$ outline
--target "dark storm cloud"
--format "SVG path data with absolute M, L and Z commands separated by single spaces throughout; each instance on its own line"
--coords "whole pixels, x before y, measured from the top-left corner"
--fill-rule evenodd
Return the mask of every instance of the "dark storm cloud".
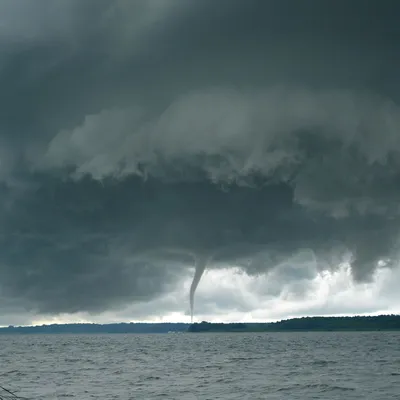
M 349 256 L 356 279 L 368 279 L 380 259 L 389 261 L 395 256 L 399 230 L 399 86 L 397 75 L 400 62 L 399 2 L 393 1 L 202 1 L 38 1 L 26 13 L 28 2 L 4 1 L 0 7 L 0 112 L 1 156 L 0 294 L 12 306 L 48 313 L 102 310 L 118 304 L 150 299 L 165 292 L 185 268 L 204 258 L 210 266 L 240 265 L 250 273 L 258 273 L 296 258 L 297 251 L 306 249 L 319 269 L 332 268 Z

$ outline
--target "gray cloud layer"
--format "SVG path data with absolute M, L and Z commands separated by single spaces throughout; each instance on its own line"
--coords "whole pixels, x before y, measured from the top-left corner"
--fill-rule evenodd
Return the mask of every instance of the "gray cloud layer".
M 0 96 L 0 299 L 3 308 L 20 307 L 37 312 L 101 311 L 120 304 L 151 299 L 165 292 L 197 257 L 211 258 L 209 268 L 238 264 L 251 273 L 261 273 L 288 259 L 295 264 L 304 254 L 321 269 L 334 267 L 349 256 L 356 280 L 368 279 L 380 260 L 395 260 L 399 234 L 399 134 L 400 120 L 398 70 L 400 66 L 400 33 L 397 21 L 400 5 L 397 1 L 202 1 L 141 2 L 97 0 L 45 0 L 13 2 L 4 0 L 0 6 Z

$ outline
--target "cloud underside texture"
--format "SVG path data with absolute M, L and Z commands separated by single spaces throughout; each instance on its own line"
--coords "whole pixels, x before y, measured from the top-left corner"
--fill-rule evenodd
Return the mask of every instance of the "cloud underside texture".
M 241 267 L 250 275 L 262 274 L 278 266 L 312 264 L 318 270 L 334 269 L 349 261 L 356 281 L 369 280 L 379 265 L 390 266 L 398 261 L 400 157 L 399 59 L 400 35 L 396 17 L 400 3 L 393 1 L 350 2 L 304 1 L 180 1 L 158 2 L 44 0 L 15 2 L 4 0 L 0 6 L 0 307 L 8 312 L 22 309 L 39 313 L 100 312 L 126 303 L 150 300 L 170 290 L 196 264 L 199 279 L 203 268 Z

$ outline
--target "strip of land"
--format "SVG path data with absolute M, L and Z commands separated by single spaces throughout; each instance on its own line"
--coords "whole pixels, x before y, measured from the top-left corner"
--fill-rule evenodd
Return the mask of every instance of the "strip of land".
M 344 317 L 312 317 L 296 318 L 270 323 L 233 323 L 229 324 L 209 323 L 205 321 L 197 324 L 189 325 L 188 332 L 198 333 L 207 332 L 288 332 L 311 331 L 391 331 L 400 330 L 400 315 L 382 315 L 380 316 L 366 316 Z
M 383 315 L 377 316 L 333 317 L 309 317 L 288 319 L 272 323 L 211 323 L 204 321 L 200 323 L 189 324 L 185 323 L 128 323 L 106 324 L 90 324 L 86 323 L 72 324 L 58 324 L 34 326 L 12 326 L 0 328 L 0 334 L 131 334 L 170 333 L 185 333 L 240 332 L 280 332 L 323 331 L 400 331 L 400 315 Z

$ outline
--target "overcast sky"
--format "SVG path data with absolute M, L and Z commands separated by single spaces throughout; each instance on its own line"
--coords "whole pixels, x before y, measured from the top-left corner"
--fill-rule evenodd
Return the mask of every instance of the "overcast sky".
M 189 291 L 194 297 L 194 318 L 212 320 L 273 320 L 292 316 L 400 312 L 399 282 L 400 184 L 400 49 L 399 2 L 395 0 L 212 0 L 1 0 L 0 9 L 0 325 L 71 321 L 190 320 Z

